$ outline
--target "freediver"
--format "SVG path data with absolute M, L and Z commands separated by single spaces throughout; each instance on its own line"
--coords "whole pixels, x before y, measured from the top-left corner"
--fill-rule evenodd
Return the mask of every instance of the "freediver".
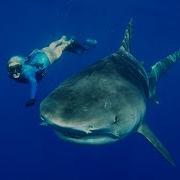
M 48 67 L 59 59 L 65 51 L 71 52 L 77 54 L 81 54 L 97 44 L 97 41 L 92 39 L 88 39 L 83 43 L 79 43 L 77 40 L 73 39 L 69 39 L 65 36 L 63 36 L 58 40 L 53 42 L 47 47 L 45 47 L 41 49 L 36 49 L 32 51 L 32 53 L 26 57 L 19 55 L 11 57 L 8 62 L 8 73 L 10 78 L 15 80 L 21 83 L 29 83 L 31 88 L 29 101 L 27 101 L 25 105 L 27 106 L 31 106 L 35 104 L 36 98 L 37 88 L 37 84 L 43 77 L 46 73 Z

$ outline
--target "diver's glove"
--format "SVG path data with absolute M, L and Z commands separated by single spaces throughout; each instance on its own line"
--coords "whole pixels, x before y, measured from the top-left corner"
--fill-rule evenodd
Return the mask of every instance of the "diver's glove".
M 33 106 L 35 103 L 35 98 L 31 98 L 33 99 L 28 100 L 25 105 L 26 107 Z

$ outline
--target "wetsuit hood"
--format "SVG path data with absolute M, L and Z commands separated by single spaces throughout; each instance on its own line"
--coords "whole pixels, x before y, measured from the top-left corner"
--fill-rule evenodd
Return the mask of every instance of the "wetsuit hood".
M 19 56 L 14 56 L 10 58 L 8 62 L 8 67 L 12 67 L 18 65 L 22 65 L 24 63 L 25 59 L 25 57 Z
M 8 68 L 7 66 L 8 70 L 9 76 L 15 78 L 15 79 L 19 78 L 22 68 L 23 63 L 24 65 L 25 59 L 25 58 L 21 56 L 13 56 L 13 58 L 12 56 L 8 62 Z

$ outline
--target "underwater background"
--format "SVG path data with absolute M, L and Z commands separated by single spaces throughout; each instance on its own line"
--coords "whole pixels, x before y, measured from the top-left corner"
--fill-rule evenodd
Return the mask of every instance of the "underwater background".
M 131 180 L 180 180 L 180 103 L 180 62 L 177 62 L 171 69 L 161 80 L 158 85 L 158 93 L 160 105 L 156 105 L 151 102 L 148 103 L 148 108 L 146 116 L 146 120 L 154 132 L 171 153 L 176 162 L 176 167 L 172 167 L 153 147 L 142 135 L 133 134 L 124 139 L 123 141 L 112 144 L 100 146 L 87 146 L 66 142 L 57 138 L 51 129 L 40 125 L 39 104 L 47 95 L 65 79 L 80 71 L 101 58 L 117 50 L 120 45 L 126 27 L 130 19 L 133 18 L 132 54 L 142 61 L 147 69 L 158 60 L 166 56 L 180 48 L 180 1 L 176 0 L 153 0 L 149 1 L 137 0 L 48 0 L 41 1 L 29 0 L 1 0 L 0 5 L 0 87 L 0 112 L 1 116 L 0 121 L 0 180 L 30 180 L 34 179 L 53 180 L 97 180 L 101 179 L 106 180 L 112 179 Z M 37 102 L 35 106 L 28 108 L 24 106 L 25 102 L 29 96 L 29 85 L 20 84 L 8 78 L 7 69 L 6 70 L 8 58 L 16 54 L 27 55 L 34 49 L 44 47 L 64 34 L 82 40 L 88 37 L 97 39 L 98 43 L 97 47 L 82 55 L 64 54 L 59 62 L 50 67 L 47 76 L 39 83 L 38 90 Z

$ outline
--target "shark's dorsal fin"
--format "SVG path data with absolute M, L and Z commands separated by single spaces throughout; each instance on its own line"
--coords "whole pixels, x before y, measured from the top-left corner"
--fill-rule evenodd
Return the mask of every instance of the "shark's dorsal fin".
M 128 26 L 125 31 L 124 38 L 120 47 L 120 50 L 124 50 L 128 52 L 130 52 L 130 46 L 132 35 L 132 19 L 131 19 L 128 25 Z
M 167 160 L 174 166 L 175 166 L 175 163 L 173 159 L 170 154 L 160 141 L 151 130 L 147 125 L 147 124 L 144 123 L 139 127 L 138 132 L 138 133 L 142 134 L 156 149 L 161 153 L 163 157 Z

